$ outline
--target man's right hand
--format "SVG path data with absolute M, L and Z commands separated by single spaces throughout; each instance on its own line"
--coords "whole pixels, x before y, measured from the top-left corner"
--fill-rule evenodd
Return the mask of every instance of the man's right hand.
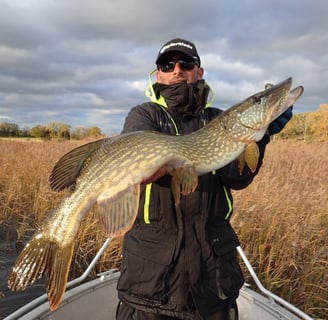
M 153 182 L 157 180 L 163 176 L 164 176 L 167 170 L 167 168 L 165 164 L 164 166 L 163 166 L 151 176 L 148 178 L 142 181 L 142 184 L 148 184 Z

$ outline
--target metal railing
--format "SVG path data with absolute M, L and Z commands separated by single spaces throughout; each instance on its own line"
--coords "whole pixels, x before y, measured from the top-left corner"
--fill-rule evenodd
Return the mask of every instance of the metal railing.
M 239 246 L 238 245 L 237 250 L 248 270 L 254 281 L 255 281 L 256 285 L 261 292 L 266 296 L 267 296 L 272 303 L 277 303 L 283 306 L 287 309 L 295 314 L 305 320 L 313 320 L 313 318 L 303 312 L 293 305 L 288 302 L 265 288 L 257 276 L 253 268 L 241 247 Z

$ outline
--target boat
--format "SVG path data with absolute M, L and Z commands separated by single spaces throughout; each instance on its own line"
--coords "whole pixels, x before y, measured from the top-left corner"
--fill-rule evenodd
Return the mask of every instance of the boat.
M 116 269 L 112 269 L 102 273 L 95 279 L 84 282 L 94 267 L 99 258 L 110 243 L 110 239 L 108 237 L 85 271 L 81 276 L 67 283 L 67 289 L 60 305 L 55 311 L 50 311 L 46 293 L 25 305 L 5 318 L 4 320 L 34 320 L 38 319 L 65 320 L 80 320 L 84 319 L 105 320 L 115 320 L 115 315 L 118 302 L 116 287 L 120 272 Z M 260 281 L 240 245 L 237 250 L 255 282 L 258 292 L 254 291 L 246 283 L 242 288 L 237 302 L 239 311 L 239 316 L 240 320 L 274 320 L 278 319 L 283 320 L 313 320 L 313 318 L 285 300 L 281 298 L 265 288 Z

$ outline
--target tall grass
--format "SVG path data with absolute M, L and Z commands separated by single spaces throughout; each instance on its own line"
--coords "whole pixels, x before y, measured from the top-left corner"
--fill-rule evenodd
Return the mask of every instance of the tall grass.
M 324 319 L 328 319 L 328 204 L 328 142 L 318 142 L 308 143 L 289 140 L 291 141 L 273 141 L 268 145 L 263 166 L 259 174 L 248 188 L 234 193 L 235 216 L 233 218 L 233 223 L 239 235 L 243 247 L 265 286 L 312 315 L 318 316 Z
M 244 250 L 265 286 L 311 315 L 324 319 L 328 318 L 328 240 L 327 236 L 328 224 L 328 142 L 308 143 L 289 141 L 272 141 L 268 146 L 263 167 L 254 181 L 247 189 L 234 192 L 234 203 L 235 213 L 232 222 L 239 235 Z M 53 166 L 60 156 L 82 142 L 29 142 L 0 140 L 0 231 L 8 246 L 18 243 L 18 249 L 27 240 L 49 212 L 59 203 L 65 193 L 51 192 L 48 186 L 48 176 Z M 106 238 L 98 219 L 96 208 L 93 208 L 88 216 L 83 222 L 76 240 L 76 247 L 70 277 L 79 275 L 86 267 Z M 121 237 L 114 240 L 97 265 L 95 272 L 99 272 L 111 267 L 119 267 L 121 252 Z M 247 276 L 247 281 L 251 283 L 251 279 Z

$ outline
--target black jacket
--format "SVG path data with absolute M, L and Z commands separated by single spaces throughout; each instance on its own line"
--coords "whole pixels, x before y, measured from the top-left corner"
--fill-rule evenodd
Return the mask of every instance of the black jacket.
M 223 168 L 199 177 L 199 181 L 196 191 L 187 196 L 182 196 L 180 206 L 176 209 L 170 187 L 171 178 L 168 174 L 148 185 L 142 185 L 138 215 L 134 226 L 124 237 L 121 275 L 117 287 L 120 299 L 136 308 L 143 310 L 186 319 L 193 319 L 196 308 L 205 317 L 232 300 L 236 299 L 243 282 L 243 277 L 237 261 L 235 248 L 239 245 L 238 239 L 229 222 L 232 213 L 233 203 L 230 189 L 241 189 L 247 187 L 252 181 L 258 170 L 253 174 L 247 167 L 240 176 L 237 161 L 235 161 Z M 126 119 L 123 132 L 142 130 L 153 130 L 173 135 L 190 133 L 202 127 L 220 113 L 219 109 L 202 107 L 195 114 L 164 107 L 152 102 L 148 102 L 135 107 L 129 113 Z M 260 153 L 258 168 L 261 167 L 265 146 L 268 141 L 265 139 L 259 143 Z

